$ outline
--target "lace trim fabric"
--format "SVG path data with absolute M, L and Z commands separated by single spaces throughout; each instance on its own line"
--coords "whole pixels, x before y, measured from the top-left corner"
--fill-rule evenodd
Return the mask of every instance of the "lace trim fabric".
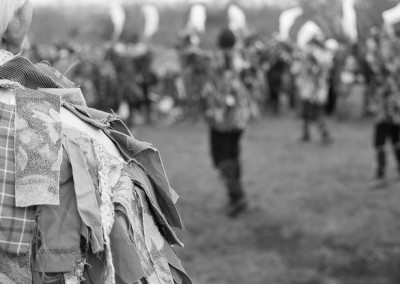
M 124 207 L 128 221 L 129 235 L 139 256 L 140 260 L 141 268 L 148 282 L 153 284 L 173 284 L 174 282 L 168 259 L 168 244 L 166 240 L 159 230 L 154 217 L 146 192 L 134 184 L 133 174 L 129 175 L 132 169 L 123 159 L 115 156 L 106 151 L 103 145 L 92 139 L 86 134 L 72 129 L 69 139 L 73 139 L 76 143 L 83 140 L 89 144 L 79 143 L 80 147 L 86 148 L 88 145 L 93 151 L 81 149 L 85 160 L 85 164 L 94 168 L 95 175 L 91 176 L 96 179 L 96 188 L 100 194 L 99 210 L 101 224 L 105 246 L 105 261 L 107 269 L 102 278 L 106 284 L 116 284 L 115 271 L 111 250 L 110 232 L 114 224 L 114 220 L 115 204 L 119 204 Z M 68 274 L 68 283 L 74 284 L 77 278 L 73 271 L 72 274 Z M 83 138 L 80 141 L 77 137 Z
M 159 224 L 164 228 L 164 235 L 169 243 L 170 244 L 177 245 L 184 248 L 184 245 L 179 239 L 176 233 L 168 222 L 165 216 L 162 211 L 158 206 L 156 197 L 151 192 L 146 186 L 146 182 L 136 175 L 136 170 L 139 166 L 136 164 L 131 163 L 127 165 L 123 170 L 123 174 L 133 180 L 145 191 L 146 195 L 154 198 L 149 198 L 148 201 L 152 208 L 153 212 L 157 217 L 156 219 Z
M 5 79 L 0 79 L 0 88 L 13 89 L 26 89 L 19 83 L 11 80 Z
M 128 217 L 133 233 L 133 240 L 139 254 L 141 261 L 142 267 L 149 282 L 163 284 L 174 284 L 166 254 L 165 245 L 165 240 L 159 231 L 149 206 L 145 192 L 134 186 L 132 180 L 127 176 L 121 176 L 122 171 L 126 166 L 124 161 L 113 156 L 106 152 L 100 144 L 94 141 L 93 146 L 95 150 L 96 157 L 100 165 L 98 170 L 99 180 L 99 189 L 102 203 L 100 207 L 100 211 L 106 245 L 106 259 L 108 270 L 105 283 L 115 283 L 114 270 L 110 248 L 110 240 L 109 235 L 114 223 L 114 203 L 119 203 L 124 206 L 128 213 Z
M 122 176 L 114 190 L 114 194 L 113 201 L 122 205 L 126 209 L 127 215 L 132 229 L 133 240 L 140 258 L 143 271 L 149 283 L 156 284 L 173 284 L 174 282 L 166 255 L 165 240 L 156 225 L 148 204 L 145 192 L 134 186 L 130 178 L 126 176 Z
M 105 283 L 115 283 L 115 270 L 113 265 L 110 238 L 109 236 L 111 232 L 114 222 L 114 205 L 112 201 L 113 192 L 113 188 L 117 183 L 121 175 L 121 171 L 125 162 L 105 152 L 102 147 L 98 142 L 94 141 L 93 144 L 95 154 L 99 164 L 98 174 L 99 178 L 99 185 L 98 189 L 101 197 L 101 201 L 100 212 L 106 247 L 105 249 L 106 253 L 106 261 L 108 269 Z
M 9 51 L 0 49 L 0 66 L 7 62 L 8 61 L 14 58 L 14 55 L 10 52 Z
M 78 262 L 74 271 L 67 273 L 63 275 L 64 277 L 65 284 L 79 284 L 83 281 L 86 280 L 83 276 L 85 268 L 85 264 L 87 264 L 83 261 L 79 263 Z M 106 282 L 104 283 L 111 284 L 111 282 Z

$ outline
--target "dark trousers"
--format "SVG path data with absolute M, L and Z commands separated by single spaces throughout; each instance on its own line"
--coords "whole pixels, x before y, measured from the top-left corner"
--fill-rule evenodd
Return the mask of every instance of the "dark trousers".
M 210 133 L 211 154 L 214 165 L 218 170 L 223 181 L 228 191 L 229 198 L 232 203 L 239 201 L 245 196 L 242 185 L 241 180 L 240 150 L 240 139 L 242 136 L 243 130 L 227 131 L 219 131 L 211 128 Z
M 397 125 L 391 122 L 380 122 L 375 125 L 374 135 L 373 140 L 375 150 L 376 148 L 377 162 L 377 177 L 384 177 L 387 161 L 386 156 L 385 145 L 388 140 L 392 144 L 393 150 L 398 166 L 400 172 L 400 125 Z
M 323 116 L 323 107 L 315 103 L 306 100 L 302 102 L 302 106 L 303 130 L 302 140 L 307 141 L 311 140 L 311 134 L 310 129 L 312 124 L 316 124 L 321 134 L 321 138 L 325 141 L 330 140 L 330 134 Z

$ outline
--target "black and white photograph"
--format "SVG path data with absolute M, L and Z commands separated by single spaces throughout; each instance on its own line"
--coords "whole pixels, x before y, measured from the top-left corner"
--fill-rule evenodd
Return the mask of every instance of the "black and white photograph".
M 400 284 L 400 0 L 0 0 L 0 284 Z

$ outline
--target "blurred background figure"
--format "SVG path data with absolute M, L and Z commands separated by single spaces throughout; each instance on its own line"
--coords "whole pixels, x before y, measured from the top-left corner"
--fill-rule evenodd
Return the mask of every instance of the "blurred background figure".
M 376 152 L 376 178 L 381 179 L 385 178 L 387 165 L 386 142 L 390 141 L 392 148 L 394 159 L 397 164 L 397 170 L 400 175 L 400 87 L 399 83 L 400 77 L 400 61 L 399 57 L 400 47 L 400 43 L 398 39 L 382 34 L 379 42 L 376 47 L 381 55 L 380 61 L 382 60 L 380 65 L 376 64 L 375 69 L 379 68 L 379 73 L 381 76 L 378 82 L 378 88 L 375 89 L 375 99 L 376 107 L 375 111 L 376 117 L 374 129 L 374 137 L 373 142 Z
M 239 54 L 235 49 L 236 45 L 236 37 L 234 33 L 231 29 L 227 28 L 222 30 L 218 38 L 218 47 L 220 48 L 213 63 L 213 71 L 210 82 L 208 82 L 205 92 L 206 107 L 205 114 L 210 127 L 210 147 L 213 164 L 217 168 L 227 190 L 229 201 L 227 212 L 229 216 L 235 217 L 248 207 L 248 203 L 242 181 L 242 175 L 241 154 L 240 142 L 245 128 L 250 115 L 250 99 L 249 94 L 240 78 L 240 66 L 236 65 Z
M 324 43 L 321 39 L 313 38 L 305 47 L 304 54 L 298 63 L 298 68 L 297 84 L 302 102 L 302 111 L 303 127 L 301 141 L 306 142 L 311 140 L 310 126 L 314 123 L 316 123 L 320 132 L 321 138 L 323 143 L 327 144 L 332 142 L 331 135 L 327 127 L 324 117 L 324 107 L 327 101 L 328 95 L 328 86 L 330 70 L 332 66 L 332 57 L 329 51 L 325 48 Z

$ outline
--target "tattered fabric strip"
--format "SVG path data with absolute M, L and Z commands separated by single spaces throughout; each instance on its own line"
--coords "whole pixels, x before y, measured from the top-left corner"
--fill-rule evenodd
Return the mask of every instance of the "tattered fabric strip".
M 115 269 L 113 263 L 112 257 L 110 235 L 114 222 L 114 205 L 112 201 L 113 188 L 117 183 L 121 175 L 121 171 L 124 166 L 124 161 L 113 156 L 104 151 L 102 146 L 97 142 L 93 141 L 94 150 L 99 166 L 98 172 L 99 180 L 99 184 L 98 188 L 101 197 L 100 214 L 104 234 L 106 259 L 107 273 L 104 274 L 105 283 L 110 284 L 116 283 L 115 276 Z
M 161 234 L 155 222 L 148 204 L 145 192 L 140 189 L 133 184 L 129 177 L 123 176 L 115 188 L 113 201 L 120 204 L 125 208 L 129 222 L 132 227 L 133 240 L 141 261 L 142 268 L 149 283 L 160 284 L 173 284 L 174 282 L 169 265 L 167 257 L 166 245 L 165 240 Z
M 6 50 L 2 49 L 0 49 L 0 66 L 7 62 L 8 61 L 14 58 L 14 55 L 10 52 Z
M 149 202 L 154 213 L 155 220 L 163 229 L 163 234 L 166 238 L 169 243 L 173 245 L 177 245 L 184 248 L 184 245 L 179 239 L 175 232 L 169 224 L 157 201 L 156 195 L 155 191 L 151 190 L 152 185 L 150 180 L 146 173 L 140 169 L 138 164 L 132 161 L 125 166 L 123 170 L 123 174 L 129 177 L 133 181 L 135 185 L 142 189 L 146 194 L 148 198 Z
M 129 161 L 130 160 L 135 159 L 147 173 L 154 185 L 154 187 L 157 192 L 157 200 L 169 224 L 172 226 L 182 229 L 184 228 L 180 215 L 175 205 L 178 198 L 178 196 L 175 191 L 171 188 L 168 180 L 165 171 L 159 152 L 148 143 L 139 141 L 125 133 L 124 133 L 110 129 L 105 130 L 105 132 L 116 144 L 124 158 Z M 116 121 L 111 124 L 113 128 L 119 127 L 122 131 L 121 122 Z
M 5 79 L 0 79 L 0 86 L 1 88 L 12 89 L 20 89 L 18 88 L 24 89 L 24 87 L 18 82 L 13 81 Z
M 62 160 L 62 154 L 60 110 L 61 105 L 60 98 L 56 96 L 28 89 L 16 89 L 16 114 L 15 121 L 16 133 L 15 137 L 16 185 L 15 189 L 16 203 L 16 207 L 26 207 L 36 205 L 59 205 L 59 189 L 60 167 Z
M 96 254 L 104 250 L 104 240 L 102 224 L 100 216 L 100 211 L 98 201 L 96 197 L 96 193 L 98 185 L 94 178 L 97 178 L 97 173 L 98 169 L 95 164 L 96 160 L 92 144 L 92 140 L 85 134 L 75 129 L 69 128 L 64 128 L 63 132 L 65 136 L 64 142 L 70 159 L 74 180 L 75 189 L 80 189 L 76 191 L 78 211 L 83 223 L 88 229 L 90 233 L 90 241 L 92 252 Z

